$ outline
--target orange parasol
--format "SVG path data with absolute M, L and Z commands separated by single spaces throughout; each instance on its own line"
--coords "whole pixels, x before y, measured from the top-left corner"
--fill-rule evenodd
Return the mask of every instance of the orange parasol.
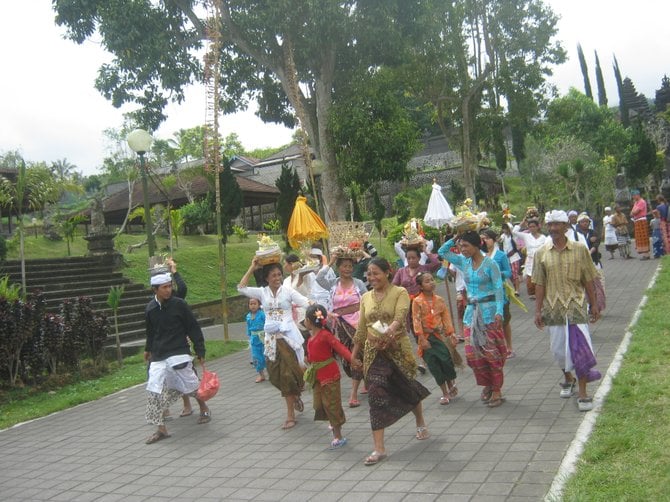
M 295 249 L 299 248 L 303 243 L 324 238 L 328 238 L 329 234 L 327 227 L 318 214 L 309 207 L 304 196 L 298 196 L 296 200 L 295 206 L 288 225 L 287 234 L 290 245 Z

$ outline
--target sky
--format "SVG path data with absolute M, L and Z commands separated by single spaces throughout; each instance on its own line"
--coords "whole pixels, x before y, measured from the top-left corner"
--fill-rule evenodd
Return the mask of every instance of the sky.
M 65 159 L 85 175 L 95 174 L 108 152 L 103 130 L 121 126 L 123 112 L 132 110 L 132 105 L 117 110 L 95 90 L 94 83 L 99 66 L 111 58 L 94 39 L 79 45 L 63 38 L 65 30 L 56 26 L 50 0 L 5 0 L 0 3 L 0 118 L 0 154 L 17 149 L 26 160 L 50 162 Z M 598 53 L 604 76 L 609 104 L 614 105 L 619 101 L 612 70 L 612 54 L 616 55 L 622 74 L 631 78 L 638 91 L 652 99 L 665 73 L 670 74 L 670 39 L 667 35 L 667 23 L 670 18 L 670 3 L 666 0 L 639 0 L 633 3 L 627 0 L 544 0 L 560 17 L 557 36 L 568 53 L 568 61 L 555 69 L 550 80 L 562 95 L 574 86 L 583 92 L 583 82 L 576 53 L 577 43 L 581 43 L 589 67 L 592 89 L 596 92 L 594 49 Z M 250 111 L 220 117 L 222 136 L 235 132 L 246 149 L 281 146 L 290 142 L 292 131 L 281 126 L 265 124 Z M 186 90 L 186 102 L 180 106 L 172 104 L 166 109 L 168 118 L 155 133 L 155 137 L 169 139 L 179 129 L 197 126 L 205 121 L 205 94 L 201 87 L 193 86 Z

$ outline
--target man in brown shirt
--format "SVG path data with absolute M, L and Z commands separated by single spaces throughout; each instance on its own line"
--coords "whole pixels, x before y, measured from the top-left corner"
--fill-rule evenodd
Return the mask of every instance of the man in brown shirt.
M 590 411 L 593 406 L 592 399 L 588 397 L 586 390 L 587 382 L 600 379 L 600 373 L 593 369 L 596 363 L 587 322 L 596 322 L 600 316 L 596 301 L 593 280 L 597 274 L 587 248 L 581 244 L 567 239 L 566 234 L 569 223 L 567 213 L 555 210 L 546 213 L 545 220 L 551 239 L 548 243 L 537 251 L 533 272 L 532 280 L 536 287 L 535 324 L 540 330 L 547 326 L 551 339 L 551 350 L 556 361 L 564 372 L 565 381 L 561 386 L 560 397 L 571 398 L 576 383 L 578 383 L 578 406 L 580 411 Z M 576 378 L 571 374 L 574 369 Z

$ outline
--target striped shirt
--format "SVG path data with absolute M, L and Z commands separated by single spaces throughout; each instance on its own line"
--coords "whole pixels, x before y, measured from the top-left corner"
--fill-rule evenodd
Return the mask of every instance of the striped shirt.
M 574 241 L 568 240 L 564 249 L 558 250 L 554 245 L 551 239 L 536 252 L 532 280 L 534 284 L 545 287 L 545 294 L 542 309 L 542 317 L 546 325 L 564 325 L 567 319 L 570 324 L 579 324 L 588 323 L 588 300 L 585 289 L 585 284 L 591 281 L 598 275 L 587 248 L 581 244 Z

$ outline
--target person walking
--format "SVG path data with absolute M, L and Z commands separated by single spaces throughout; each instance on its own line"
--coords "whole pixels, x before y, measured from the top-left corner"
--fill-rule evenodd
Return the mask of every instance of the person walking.
M 630 238 L 628 226 L 628 220 L 622 210 L 621 206 L 617 204 L 615 207 L 615 213 L 612 217 L 611 224 L 615 227 L 620 257 L 627 259 L 631 259 L 630 250 Z
M 332 307 L 328 321 L 328 327 L 338 338 L 341 343 L 349 350 L 353 349 L 355 332 L 359 321 L 360 299 L 367 291 L 365 284 L 360 280 L 353 277 L 354 263 L 356 257 L 349 249 L 337 248 L 332 250 L 330 263 L 319 271 L 316 276 L 316 280 L 322 287 L 330 292 L 330 303 Z M 351 409 L 360 406 L 360 402 L 358 398 L 358 390 L 363 377 L 361 369 L 356 369 L 344 359 L 342 365 L 344 371 L 352 380 L 352 386 L 348 404 Z M 333 264 L 337 270 L 339 277 L 334 274 L 332 270 Z
M 600 317 L 594 285 L 597 272 L 588 249 L 584 246 L 567 238 L 565 234 L 568 227 L 568 216 L 564 211 L 554 210 L 547 213 L 545 218 L 550 234 L 550 241 L 537 253 L 532 279 L 536 287 L 535 324 L 540 331 L 546 326 L 550 336 L 550 346 L 555 360 L 563 371 L 564 381 L 561 385 L 560 398 L 569 398 L 573 395 L 576 382 L 578 386 L 578 410 L 588 411 L 593 408 L 592 398 L 587 395 L 587 383 L 598 379 L 602 376 L 595 368 L 596 362 L 587 322 L 596 322 Z
M 480 233 L 483 244 L 483 252 L 497 264 L 501 273 L 503 284 L 507 280 L 511 280 L 512 274 L 512 268 L 506 253 L 498 247 L 498 234 L 492 229 L 483 229 Z M 507 346 L 507 352 L 506 359 L 517 357 L 513 350 L 512 339 L 510 300 L 506 292 L 504 291 L 503 329 Z
M 527 292 L 530 299 L 535 299 L 535 294 L 534 287 L 531 279 L 535 254 L 538 249 L 546 243 L 546 236 L 540 232 L 540 224 L 539 219 L 534 218 L 526 219 L 525 217 L 521 224 L 514 227 L 512 233 L 515 238 L 525 243 L 526 255 L 523 275 L 526 281 Z M 524 227 L 529 231 L 523 232 Z
M 631 190 L 631 194 L 634 202 L 630 215 L 634 225 L 634 234 L 636 251 L 640 257 L 640 260 L 650 260 L 650 242 L 649 225 L 647 220 L 648 206 L 646 200 L 640 196 L 640 190 Z
M 280 392 L 286 403 L 287 416 L 282 426 L 284 430 L 292 429 L 297 423 L 295 411 L 304 411 L 304 405 L 300 397 L 304 387 L 303 373 L 305 366 L 304 338 L 299 331 L 292 314 L 293 306 L 308 308 L 310 300 L 283 283 L 283 271 L 280 263 L 272 263 L 261 266 L 256 255 L 237 287 L 238 292 L 250 298 L 257 298 L 263 306 L 266 317 L 264 328 L 264 340 L 267 369 L 270 381 Z M 248 286 L 249 280 L 257 268 L 263 268 L 263 278 L 269 285 L 261 288 Z
M 372 259 L 368 266 L 368 280 L 373 289 L 362 295 L 359 324 L 356 332 L 352 360 L 356 359 L 359 353 L 363 352 L 363 370 L 368 390 L 369 411 L 374 447 L 374 451 L 363 460 L 365 465 L 375 465 L 387 457 L 384 439 L 385 429 L 410 412 L 414 413 L 416 426 L 416 439 L 425 440 L 430 436 L 423 415 L 422 402 L 430 393 L 416 378 L 417 366 L 405 325 L 410 304 L 408 292 L 403 288 L 391 284 L 391 267 L 386 259 L 378 257 Z
M 616 233 L 616 228 L 613 223 L 613 216 L 611 207 L 604 207 L 605 216 L 603 218 L 603 236 L 606 250 L 610 253 L 610 260 L 614 260 L 614 252 L 618 247 L 618 241 Z
M 465 231 L 458 239 L 453 238 L 443 244 L 438 253 L 442 258 L 447 260 L 462 271 L 466 282 L 468 303 L 464 317 L 465 351 L 467 363 L 472 369 L 478 385 L 482 386 L 481 401 L 492 408 L 500 406 L 504 400 L 501 393 L 504 378 L 503 370 L 507 355 L 507 347 L 502 326 L 504 310 L 504 293 L 502 277 L 498 265 L 490 258 L 480 251 L 481 241 L 479 234 L 475 231 Z M 461 254 L 454 253 L 451 249 L 455 242 L 459 243 Z
M 146 440 L 146 444 L 152 444 L 170 436 L 165 425 L 165 413 L 171 404 L 184 394 L 195 397 L 200 408 L 199 425 L 211 421 L 211 413 L 206 403 L 196 397 L 199 381 L 193 366 L 189 340 L 193 343 L 198 360 L 204 364 L 205 352 L 204 338 L 197 321 L 185 301 L 172 294 L 172 275 L 167 272 L 151 276 L 150 283 L 155 296 L 148 304 L 145 311 L 146 339 L 144 354 L 145 362 L 150 363 L 147 387 L 148 393 L 146 415 L 147 422 L 157 426 L 157 431 Z
M 435 293 L 436 283 L 431 273 L 418 273 L 416 281 L 422 291 L 414 299 L 412 310 L 412 319 L 415 333 L 418 338 L 419 356 L 425 360 L 437 384 L 443 393 L 439 401 L 441 405 L 446 405 L 459 394 L 455 382 L 457 377 L 455 367 L 448 344 L 450 344 L 454 351 L 458 341 L 454 333 L 453 323 L 444 299 Z

